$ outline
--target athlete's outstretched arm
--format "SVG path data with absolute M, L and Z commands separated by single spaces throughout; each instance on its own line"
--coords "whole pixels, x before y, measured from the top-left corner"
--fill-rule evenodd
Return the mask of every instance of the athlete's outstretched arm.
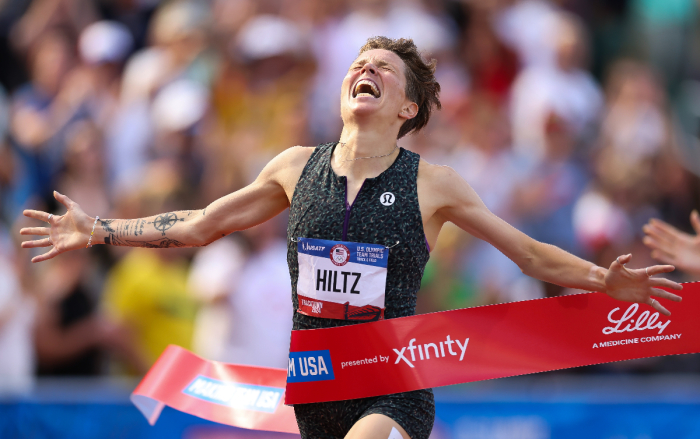
M 431 194 L 430 202 L 434 207 L 434 216 L 438 222 L 450 221 L 471 234 L 492 244 L 517 264 L 524 273 L 532 277 L 562 286 L 590 291 L 601 291 L 619 300 L 649 304 L 665 315 L 671 314 L 657 301 L 652 301 L 652 296 L 677 301 L 682 299 L 678 296 L 656 287 L 665 287 L 677 290 L 683 289 L 681 285 L 664 278 L 652 278 L 651 276 L 673 271 L 674 267 L 670 265 L 660 265 L 639 269 L 629 269 L 623 266 L 632 259 L 630 254 L 621 256 L 606 269 L 577 257 L 555 246 L 539 242 L 519 231 L 489 211 L 473 189 L 451 168 L 421 163 L 423 189 Z
M 96 224 L 92 244 L 107 244 L 123 246 L 154 248 L 187 247 L 204 246 L 230 233 L 257 225 L 275 216 L 288 207 L 294 187 L 313 148 L 290 148 L 277 156 L 267 165 L 253 183 L 213 202 L 203 209 L 192 211 L 175 211 L 138 219 L 99 219 Z M 24 216 L 50 223 L 50 227 L 28 227 L 20 230 L 21 235 L 38 235 L 47 237 L 21 243 L 23 248 L 45 247 L 53 246 L 48 252 L 33 258 L 32 262 L 44 261 L 64 252 L 86 247 L 96 218 L 87 215 L 77 204 L 64 195 L 55 192 L 54 197 L 68 209 L 65 215 L 50 215 L 46 212 L 25 209 Z

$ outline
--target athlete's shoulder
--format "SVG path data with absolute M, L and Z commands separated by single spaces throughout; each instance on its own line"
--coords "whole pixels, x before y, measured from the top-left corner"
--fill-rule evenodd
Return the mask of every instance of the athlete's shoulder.
M 304 146 L 293 146 L 281 152 L 275 159 L 277 160 L 286 161 L 290 164 L 294 164 L 298 162 L 302 162 L 305 164 L 316 149 L 316 147 Z
M 290 170 L 294 170 L 298 168 L 303 169 L 316 148 L 314 147 L 293 146 L 282 151 L 269 162 L 266 168 L 269 172 L 285 172 Z
M 448 186 L 452 184 L 457 180 L 462 180 L 461 176 L 452 168 L 446 165 L 433 164 L 421 158 L 419 162 L 418 177 L 422 182 L 430 186 Z
M 432 164 L 422 159 L 419 164 L 418 177 L 418 186 L 419 202 L 431 205 L 437 210 L 444 207 L 467 203 L 471 203 L 478 199 L 478 197 L 466 180 L 454 169 L 449 166 Z
M 290 194 L 291 194 L 309 159 L 316 148 L 310 147 L 295 146 L 286 149 L 273 158 L 265 167 L 258 178 L 259 182 L 275 182 L 280 185 Z

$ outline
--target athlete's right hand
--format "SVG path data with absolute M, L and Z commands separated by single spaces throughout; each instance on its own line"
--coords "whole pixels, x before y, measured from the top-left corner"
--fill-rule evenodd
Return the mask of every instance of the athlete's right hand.
M 27 217 L 49 223 L 51 227 L 27 227 L 20 230 L 20 235 L 31 235 L 48 236 L 44 238 L 22 242 L 21 248 L 52 247 L 49 251 L 33 258 L 31 262 L 41 262 L 52 258 L 61 253 L 86 246 L 95 219 L 85 214 L 79 205 L 66 196 L 54 191 L 54 197 L 68 209 L 65 215 L 51 215 L 46 212 L 34 210 L 24 210 L 23 214 Z

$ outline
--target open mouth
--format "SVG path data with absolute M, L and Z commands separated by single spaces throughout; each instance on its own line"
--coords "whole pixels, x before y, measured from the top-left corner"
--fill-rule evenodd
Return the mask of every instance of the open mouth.
M 362 79 L 356 83 L 353 92 L 353 98 L 365 96 L 371 96 L 369 97 L 380 98 L 381 94 L 378 87 L 373 81 L 366 79 Z

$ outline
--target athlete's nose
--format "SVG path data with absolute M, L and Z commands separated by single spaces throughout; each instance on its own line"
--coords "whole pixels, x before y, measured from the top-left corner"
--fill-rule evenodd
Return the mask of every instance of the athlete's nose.
M 362 73 L 369 72 L 372 74 L 376 74 L 377 73 L 377 69 L 376 66 L 371 63 L 368 63 L 363 66 Z

